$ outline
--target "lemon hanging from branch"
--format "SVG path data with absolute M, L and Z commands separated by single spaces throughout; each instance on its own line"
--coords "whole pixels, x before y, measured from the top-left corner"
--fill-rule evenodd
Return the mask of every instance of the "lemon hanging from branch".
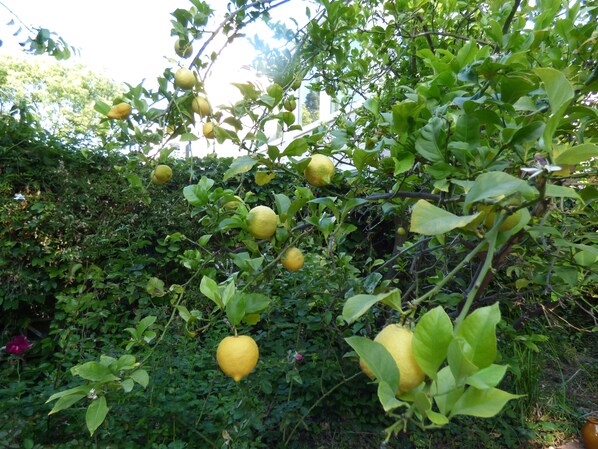
M 216 356 L 218 365 L 225 374 L 233 378 L 235 382 L 239 382 L 243 378 L 247 376 L 256 366 L 259 358 L 259 350 L 257 344 L 254 339 L 246 335 L 238 336 L 226 336 L 220 343 L 218 347 Z
M 324 155 L 320 154 L 313 154 L 308 165 L 305 169 L 304 174 L 308 182 L 313 186 L 318 187 L 322 187 L 330 184 L 335 173 L 335 167 L 331 159 Z
M 373 339 L 384 346 L 394 359 L 400 374 L 399 394 L 407 392 L 418 386 L 424 380 L 425 375 L 415 359 L 412 348 L 412 343 L 413 333 L 408 329 L 396 324 L 389 324 Z M 363 372 L 371 378 L 373 377 L 373 373 L 364 361 L 360 360 L 359 364 Z

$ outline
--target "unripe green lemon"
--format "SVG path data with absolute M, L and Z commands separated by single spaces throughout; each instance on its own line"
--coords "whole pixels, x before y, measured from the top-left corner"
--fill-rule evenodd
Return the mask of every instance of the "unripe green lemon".
M 158 185 L 162 185 L 168 182 L 172 178 L 173 174 L 172 169 L 167 165 L 160 164 L 156 166 L 151 175 L 151 182 Z

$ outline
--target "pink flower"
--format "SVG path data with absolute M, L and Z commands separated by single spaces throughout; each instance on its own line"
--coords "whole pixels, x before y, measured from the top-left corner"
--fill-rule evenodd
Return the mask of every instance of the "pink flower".
M 296 353 L 295 356 L 295 360 L 297 361 L 301 361 L 303 359 L 303 355 L 299 353 Z
M 6 351 L 11 354 L 18 355 L 22 353 L 28 349 L 31 345 L 27 338 L 23 336 L 19 335 L 13 337 L 6 345 Z

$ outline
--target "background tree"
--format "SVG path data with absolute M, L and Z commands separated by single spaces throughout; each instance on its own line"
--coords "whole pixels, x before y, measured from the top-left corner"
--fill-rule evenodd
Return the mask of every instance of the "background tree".
M 117 97 L 123 89 L 112 81 L 91 71 L 82 65 L 61 63 L 53 59 L 41 57 L 34 58 L 6 57 L 0 60 L 0 110 L 5 114 L 15 105 L 26 104 L 29 112 L 36 114 L 40 123 L 56 137 L 72 142 L 88 143 L 106 134 L 108 127 L 101 124 L 101 118 L 94 109 L 96 100 Z

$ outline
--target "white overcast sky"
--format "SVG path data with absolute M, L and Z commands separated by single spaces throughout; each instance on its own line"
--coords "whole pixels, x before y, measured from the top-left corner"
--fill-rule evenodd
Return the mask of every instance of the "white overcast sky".
M 148 87 L 154 87 L 154 81 L 167 67 L 176 68 L 177 58 L 173 49 L 175 38 L 170 34 L 172 13 L 177 8 L 189 8 L 192 4 L 187 0 L 105 0 L 99 1 L 63 0 L 0 0 L 0 39 L 4 42 L 0 49 L 0 56 L 18 52 L 18 41 L 27 38 L 26 29 L 17 36 L 13 36 L 21 24 L 15 18 L 15 25 L 9 26 L 8 22 L 14 17 L 11 12 L 31 28 L 47 28 L 62 37 L 71 45 L 80 49 L 80 57 L 73 58 L 73 62 L 80 62 L 118 82 L 126 82 L 135 85 L 146 78 Z M 238 41 L 233 48 L 226 52 L 216 66 L 217 71 L 212 78 L 213 89 L 218 90 L 223 97 L 238 92 L 230 86 L 230 82 L 246 82 L 249 75 L 241 70 L 242 66 L 251 64 L 254 56 L 253 49 L 248 42 Z M 305 0 L 294 0 L 276 11 L 278 18 L 294 17 L 300 22 L 305 20 Z M 224 0 L 213 0 L 212 4 L 222 8 L 227 4 Z M 268 31 L 265 27 L 258 30 L 262 39 Z

